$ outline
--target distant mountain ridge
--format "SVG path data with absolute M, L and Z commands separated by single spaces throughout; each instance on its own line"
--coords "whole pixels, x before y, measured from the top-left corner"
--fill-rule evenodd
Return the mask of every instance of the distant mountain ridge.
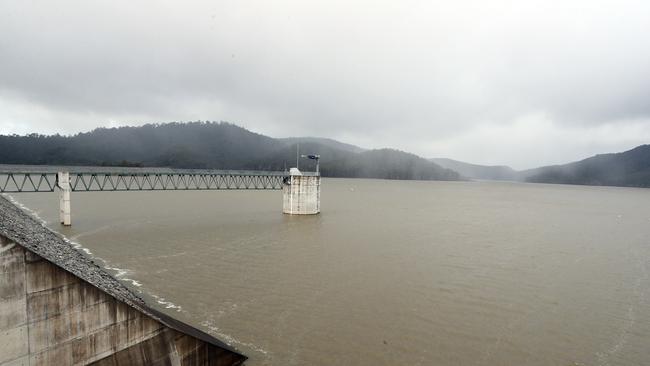
M 627 151 L 619 153 L 600 154 L 583 160 L 567 164 L 542 167 L 522 172 L 525 176 L 525 180 L 529 182 L 571 184 L 641 187 L 650 187 L 650 145 L 642 145 Z
M 461 179 L 459 174 L 415 155 L 392 149 L 368 150 L 329 139 L 306 137 L 276 139 L 249 131 L 236 125 L 224 122 L 198 122 L 180 123 L 175 122 L 162 124 L 149 124 L 137 127 L 101 128 L 71 136 L 54 135 L 50 136 L 34 134 L 24 136 L 12 135 L 0 135 L 0 164 L 114 166 L 137 167 L 155 167 L 224 169 L 282 170 L 296 165 L 296 144 L 300 143 L 300 152 L 321 154 L 321 172 L 324 176 L 339 177 L 356 177 L 390 179 L 454 180 Z M 313 169 L 313 161 L 301 159 L 300 168 Z
M 283 170 L 296 165 L 296 145 L 300 144 L 300 153 L 313 153 L 322 155 L 321 171 L 324 176 L 394 179 L 441 180 L 474 179 L 520 181 L 548 183 L 650 187 L 650 145 L 642 145 L 625 152 L 598 155 L 572 163 L 518 171 L 506 166 L 487 166 L 467 163 L 450 159 L 437 158 L 428 160 L 406 152 L 390 149 L 367 150 L 357 146 L 326 138 L 310 137 L 271 138 L 226 122 L 195 122 L 183 123 L 173 122 L 161 124 L 149 124 L 137 127 L 101 128 L 71 136 L 33 134 L 24 136 L 14 135 L 0 135 L 0 164 L 102 166 L 221 169 Z M 314 169 L 314 161 L 300 159 L 300 167 L 309 170 Z
M 622 186 L 635 187 L 650 187 L 650 145 L 642 145 L 630 150 L 618 153 L 601 154 L 575 162 L 559 165 L 545 166 L 526 170 L 518 171 L 506 166 L 486 166 L 467 163 L 450 159 L 436 158 L 430 160 L 443 167 L 457 171 L 464 177 L 470 179 L 519 181 L 539 183 L 550 183 L 588 185 Z

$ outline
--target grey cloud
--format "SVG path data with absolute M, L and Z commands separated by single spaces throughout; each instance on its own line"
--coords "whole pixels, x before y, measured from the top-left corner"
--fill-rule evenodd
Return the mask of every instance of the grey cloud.
M 235 1 L 174 3 L 168 2 L 0 2 L 0 106 L 0 127 L 10 133 L 19 123 L 34 131 L 73 133 L 103 125 L 198 119 L 227 120 L 273 136 L 320 135 L 375 147 L 388 145 L 428 156 L 450 154 L 479 162 L 534 164 L 546 162 L 538 156 L 557 134 L 584 128 L 585 145 L 621 148 L 650 138 L 647 134 L 634 140 L 602 136 L 594 131 L 613 124 L 646 123 L 650 120 L 650 72 L 649 3 L 641 1 L 570 1 L 561 3 L 493 1 L 427 2 L 263 2 Z M 458 145 L 479 139 L 486 126 L 497 126 L 505 134 L 521 120 L 540 113 L 551 120 L 533 149 L 524 157 L 512 146 L 513 159 L 508 159 L 508 138 L 493 142 L 499 149 L 468 147 L 464 155 Z M 569 160 L 591 152 L 583 149 L 561 156 Z

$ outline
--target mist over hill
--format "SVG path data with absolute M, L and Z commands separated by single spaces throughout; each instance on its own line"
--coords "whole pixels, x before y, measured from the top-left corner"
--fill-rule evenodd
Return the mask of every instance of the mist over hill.
M 519 181 L 527 182 L 590 185 L 620 186 L 639 187 L 650 187 L 650 145 L 642 145 L 628 151 L 617 153 L 601 154 L 579 161 L 566 164 L 540 167 L 526 170 L 518 171 L 506 166 L 486 166 L 467 163 L 450 159 L 439 158 L 429 159 L 441 166 L 458 172 L 464 177 L 469 179 Z
M 150 124 L 136 127 L 102 128 L 70 136 L 52 135 L 0 135 L 0 164 L 112 166 L 133 167 L 158 167 L 212 169 L 282 170 L 296 165 L 296 146 L 300 145 L 300 154 L 321 154 L 321 172 L 323 176 L 394 179 L 441 180 L 475 179 L 520 181 L 548 183 L 650 187 L 650 145 L 643 145 L 621 153 L 603 154 L 572 163 L 518 171 L 506 166 L 486 166 L 439 158 L 428 160 L 406 152 L 390 149 L 367 150 L 360 147 L 325 138 L 307 137 L 273 138 L 255 133 L 227 122 L 198 122 L 174 123 Z M 315 162 L 299 158 L 300 169 L 313 171 Z
M 642 145 L 633 149 L 619 153 L 601 154 L 579 161 L 567 164 L 543 167 L 521 172 L 525 176 L 525 180 L 529 182 L 573 184 L 642 187 L 650 187 L 650 145 Z
M 276 139 L 249 131 L 236 125 L 224 122 L 201 122 L 150 124 L 138 127 L 101 128 L 71 136 L 33 134 L 24 136 L 14 135 L 0 135 L 0 164 L 72 165 L 103 166 L 156 167 L 219 169 L 282 170 L 296 165 L 296 145 L 300 144 L 300 153 L 321 154 L 321 175 L 333 177 L 357 177 L 391 179 L 454 180 L 461 179 L 459 174 L 415 155 L 392 149 L 368 150 L 333 140 L 312 137 Z M 313 162 L 302 158 L 299 167 L 313 170 Z
M 287 138 L 283 138 L 277 139 L 292 145 L 299 143 L 303 144 L 306 143 L 315 143 L 340 150 L 357 153 L 362 152 L 368 150 L 358 146 L 341 142 L 336 140 L 327 138 L 311 137 L 289 137 Z
M 455 171 L 459 173 L 464 177 L 472 179 L 487 180 L 497 180 L 514 181 L 520 179 L 520 174 L 513 169 L 507 166 L 489 166 L 473 164 L 451 159 L 443 158 L 432 158 L 431 161 L 441 166 Z

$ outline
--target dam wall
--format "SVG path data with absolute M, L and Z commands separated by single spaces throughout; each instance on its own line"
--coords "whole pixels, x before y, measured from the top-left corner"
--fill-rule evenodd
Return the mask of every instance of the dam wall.
M 150 307 L 131 290 L 115 279 L 60 237 L 46 228 L 0 196 L 0 366 L 35 365 L 240 365 L 247 358 L 215 338 Z

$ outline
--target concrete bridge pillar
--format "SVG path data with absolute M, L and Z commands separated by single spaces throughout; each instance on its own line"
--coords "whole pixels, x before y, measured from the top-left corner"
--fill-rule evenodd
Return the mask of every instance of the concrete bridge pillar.
M 313 175 L 304 175 L 296 168 L 291 168 L 290 172 L 290 176 L 285 179 L 283 190 L 283 214 L 302 215 L 316 214 L 320 213 L 320 192 L 321 178 L 319 174 Z
M 70 185 L 69 172 L 57 172 L 57 185 L 59 189 L 60 213 L 60 223 L 66 226 L 71 226 L 70 200 L 70 196 L 71 190 Z

